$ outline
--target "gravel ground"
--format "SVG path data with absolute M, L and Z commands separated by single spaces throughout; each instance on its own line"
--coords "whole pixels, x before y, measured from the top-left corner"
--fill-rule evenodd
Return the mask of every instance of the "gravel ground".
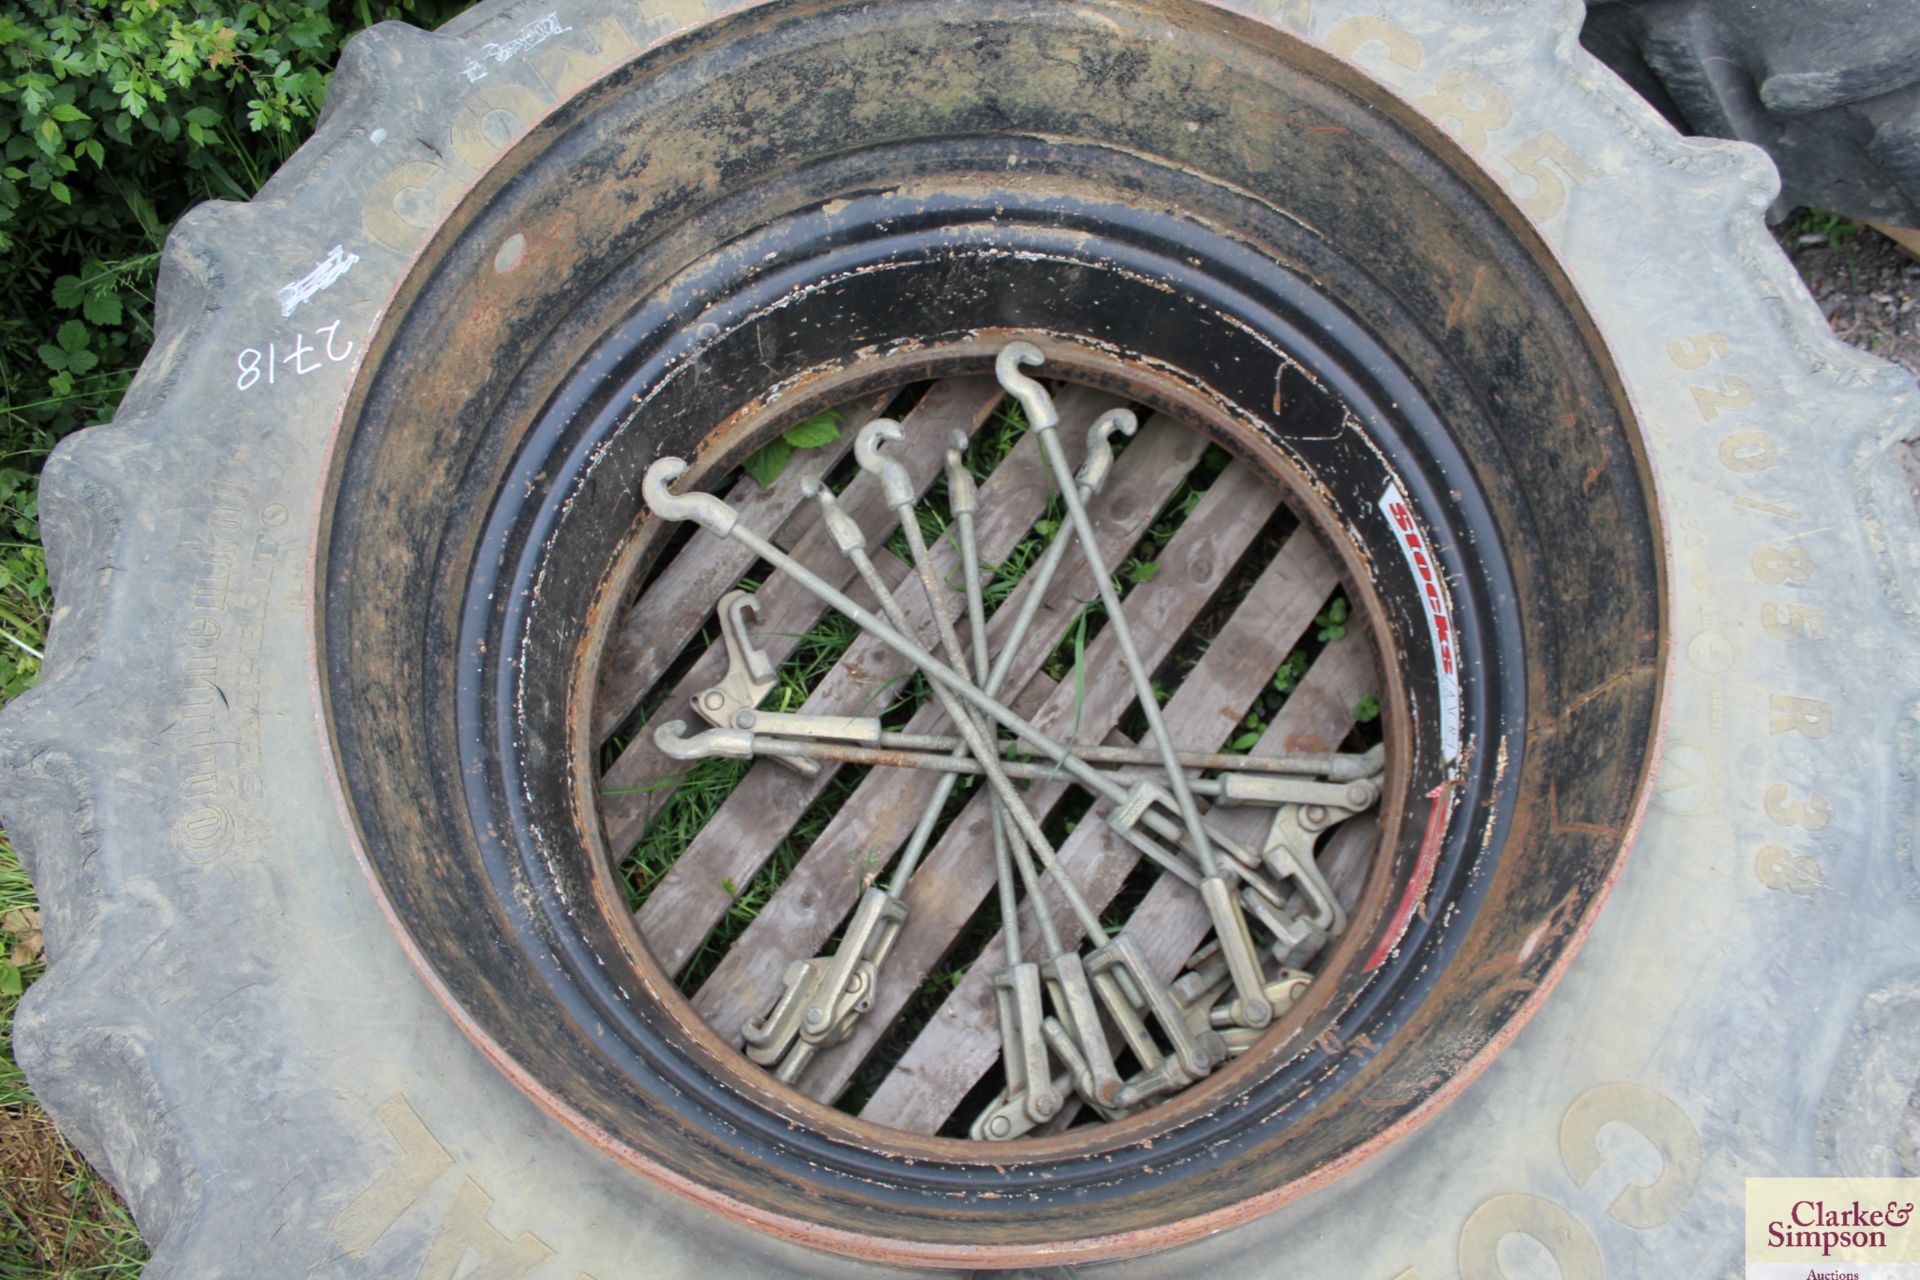
M 1880 232 L 1825 214 L 1802 209 L 1775 230 L 1776 237 L 1788 253 L 1838 337 L 1896 363 L 1920 377 L 1920 262 Z M 1920 504 L 1920 434 L 1910 438 L 1904 458 L 1910 492 Z
M 1920 263 L 1879 232 L 1824 215 L 1802 210 L 1777 229 L 1776 236 L 1795 263 L 1832 327 L 1841 339 L 1893 361 L 1920 376 Z

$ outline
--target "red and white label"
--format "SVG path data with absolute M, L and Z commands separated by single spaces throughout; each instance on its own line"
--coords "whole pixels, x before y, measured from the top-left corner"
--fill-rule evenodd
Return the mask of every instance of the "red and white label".
M 1444 761 L 1452 762 L 1461 751 L 1461 703 L 1458 652 L 1447 590 L 1439 567 L 1405 497 L 1391 481 L 1377 504 L 1395 533 L 1401 552 L 1421 587 L 1421 600 L 1436 658 L 1441 744 Z

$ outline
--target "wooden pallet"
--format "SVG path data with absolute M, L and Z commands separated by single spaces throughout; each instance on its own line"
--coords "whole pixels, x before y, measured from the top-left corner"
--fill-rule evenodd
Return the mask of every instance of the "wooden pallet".
M 865 886 L 895 858 L 934 792 L 935 773 L 875 767 L 859 782 L 691 998 L 716 1032 L 738 1043 L 742 1026 L 774 1004 L 788 963 L 823 952 Z M 807 778 L 764 760 L 750 769 L 654 887 L 636 918 L 652 954 L 670 974 L 685 967 L 795 823 L 833 782 L 835 765 Z M 1312 534 L 1297 529 L 1225 618 L 1209 618 L 1215 637 L 1162 711 L 1180 750 L 1219 750 L 1338 584 L 1334 569 Z M 689 718 L 691 694 L 716 682 L 725 666 L 723 645 L 710 643 L 686 666 L 687 647 L 710 635 L 714 605 L 752 565 L 736 545 L 701 532 L 651 581 L 623 620 L 603 677 L 595 728 L 608 734 L 646 700 L 657 719 Z M 910 913 L 868 1011 L 849 1040 L 813 1061 L 801 1086 L 822 1100 L 838 1099 L 964 932 L 994 888 L 984 795 L 977 791 L 928 851 L 905 896 Z M 1131 589 L 1123 607 L 1149 667 L 1165 661 L 1256 542 L 1278 507 L 1275 491 L 1241 464 L 1230 464 L 1207 489 L 1158 557 L 1159 573 Z M 991 996 L 991 963 L 972 966 L 918 1033 L 860 1112 L 868 1119 L 919 1132 L 936 1132 L 998 1060 L 999 1043 Z M 1094 637 L 1082 666 L 1083 682 L 1055 682 L 1040 670 L 1095 589 L 1085 561 L 1070 553 L 1015 663 L 1005 698 L 1051 736 L 1081 742 L 1126 743 L 1116 730 L 1134 698 L 1110 628 Z M 1088 506 L 1104 555 L 1119 564 L 1200 460 L 1205 441 L 1171 422 L 1153 418 L 1120 455 L 1110 482 Z M 1371 654 L 1356 634 L 1327 647 L 1254 750 L 1334 750 L 1351 727 L 1354 702 L 1375 689 Z M 988 566 L 1008 555 L 1046 509 L 1050 479 L 1031 438 L 1023 438 L 981 485 L 980 551 Z M 905 419 L 906 436 L 891 449 L 923 491 L 938 475 L 949 432 L 975 428 L 999 403 L 998 387 L 980 379 L 937 383 Z M 669 801 L 679 769 L 640 733 L 603 776 L 603 822 L 619 860 Z M 744 479 L 728 500 L 814 571 L 843 586 L 854 576 L 799 493 L 798 474 L 765 491 Z M 904 660 L 862 635 L 808 694 L 805 712 L 872 715 L 877 693 L 912 674 Z M 1168 977 L 1206 937 L 1206 917 L 1190 889 L 1164 877 L 1141 900 L 1129 924 Z M 1061 843 L 1059 855 L 1096 911 L 1105 909 L 1135 868 L 1138 853 L 1090 817 Z M 872 477 L 858 474 L 841 499 L 867 532 L 882 574 L 931 648 L 931 608 L 905 565 L 876 549 L 897 524 Z M 824 612 L 813 597 L 775 572 L 760 585 L 762 644 L 778 663 Z M 1114 401 L 1076 387 L 1061 394 L 1062 438 L 1076 462 L 1087 425 Z M 1373 849 L 1367 826 L 1340 837 L 1342 883 L 1357 886 Z M 1264 812 L 1220 810 L 1210 820 L 1249 844 L 1263 836 Z M 1035 782 L 1025 799 L 1043 824 L 1072 791 L 1065 782 Z M 1002 643 L 1028 587 L 1023 583 L 989 620 L 994 644 Z M 826 475 L 854 433 L 845 431 L 839 448 L 804 457 L 807 475 Z M 930 703 L 914 713 L 908 732 L 945 732 L 945 717 Z M 957 582 L 957 552 L 943 539 L 933 550 L 940 574 Z M 1078 940 L 1078 924 L 1049 896 L 1062 940 Z M 1036 953 L 1039 933 L 1025 905 L 1022 936 Z M 969 952 L 999 957 L 998 936 Z M 957 614 L 963 602 L 957 590 L 942 603 Z M 873 412 L 856 407 L 849 428 Z

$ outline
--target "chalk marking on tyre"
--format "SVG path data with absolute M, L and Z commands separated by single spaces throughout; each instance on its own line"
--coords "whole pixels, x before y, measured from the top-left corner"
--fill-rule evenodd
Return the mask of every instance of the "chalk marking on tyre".
M 359 254 L 348 254 L 342 244 L 336 244 L 315 266 L 307 275 L 280 288 L 276 293 L 282 318 L 289 318 L 297 308 L 335 283 L 360 261 Z
M 250 346 L 242 349 L 235 358 L 236 370 L 235 389 L 244 392 L 263 382 L 272 387 L 280 380 L 279 366 L 290 366 L 293 376 L 302 377 L 346 360 L 357 346 L 353 340 L 342 340 L 337 336 L 341 321 L 336 319 L 313 330 L 314 337 L 325 336 L 320 347 L 308 343 L 306 331 L 295 331 L 291 348 L 281 353 L 279 339 L 270 340 L 264 353 L 259 348 Z
M 485 55 L 498 65 L 504 65 L 519 54 L 543 43 L 550 38 L 569 32 L 574 28 L 561 25 L 556 11 L 524 26 L 515 38 L 503 44 L 488 43 L 482 46 Z M 489 72 L 478 59 L 470 59 L 461 70 L 468 82 L 475 82 L 486 77 Z

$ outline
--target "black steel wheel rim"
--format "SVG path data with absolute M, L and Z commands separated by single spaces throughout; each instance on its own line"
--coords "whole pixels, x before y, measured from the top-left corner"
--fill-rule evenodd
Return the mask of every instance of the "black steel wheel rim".
M 1362 1122 L 1326 1118 L 1377 1065 L 1374 1054 L 1306 1048 L 1204 1115 L 1104 1152 L 1015 1164 L 915 1158 L 792 1121 L 792 1111 L 695 1044 L 669 1002 L 638 993 L 625 939 L 594 911 L 594 849 L 580 725 L 606 597 L 641 526 L 638 475 L 661 452 L 693 453 L 718 476 L 769 432 L 865 387 L 984 367 L 1008 337 L 1039 339 L 1057 370 L 1217 429 L 1240 456 L 1317 493 L 1371 577 L 1406 692 L 1408 814 L 1387 857 L 1403 882 L 1431 876 L 1420 913 L 1378 919 L 1378 967 L 1349 966 L 1321 1043 L 1382 1045 L 1430 1033 L 1441 1007 L 1470 995 L 1459 967 L 1517 825 L 1535 835 L 1527 791 L 1578 765 L 1556 741 L 1549 766 L 1531 761 L 1573 607 L 1533 608 L 1518 584 L 1557 556 L 1521 488 L 1565 469 L 1552 455 L 1586 416 L 1616 424 L 1604 461 L 1621 510 L 1645 501 L 1604 371 L 1552 280 L 1494 206 L 1424 150 L 1401 158 L 1513 282 L 1513 333 L 1464 351 L 1433 323 L 1440 308 L 1405 263 L 1365 261 L 1247 187 L 1123 139 L 1052 133 L 996 104 L 951 133 L 878 140 L 831 129 L 774 171 L 739 175 L 629 244 L 610 240 L 576 289 L 496 340 L 503 362 L 473 390 L 487 408 L 428 484 L 396 484 L 399 411 L 447 392 L 397 358 L 379 366 L 337 476 L 323 632 L 335 740 L 369 860 L 424 959 L 459 1007 L 578 1124 L 706 1184 L 785 1213 L 885 1236 L 962 1240 L 973 1222 L 1004 1220 L 1007 1188 L 1023 1192 L 1023 1239 L 1076 1238 L 1109 1221 L 1154 1225 L 1245 1198 L 1246 1174 L 1291 1140 L 1310 1169 L 1364 1145 L 1447 1083 L 1441 1076 Z M 526 143 L 537 157 L 435 247 L 393 354 L 450 320 L 498 240 L 570 197 L 560 171 L 593 173 L 619 189 L 608 121 L 687 73 L 664 52 L 653 80 L 639 70 Z M 1388 481 L 1405 492 L 1445 573 L 1458 630 L 1464 753 L 1450 762 L 1441 744 L 1437 668 L 1416 577 L 1377 504 Z M 852 10 L 821 10 L 802 27 L 724 23 L 688 39 L 709 77 L 817 70 L 825 48 L 877 22 Z M 391 639 L 415 663 L 370 673 L 364 636 L 373 538 L 418 600 L 418 619 Z M 1625 587 L 1656 610 L 1649 514 L 1640 506 L 1641 546 L 1567 591 L 1595 604 Z M 1035 23 L 1092 48 L 1108 39 L 1059 11 L 982 7 L 971 55 Z M 1606 868 L 1534 856 L 1535 901 L 1594 894 Z M 421 767 L 437 782 L 423 823 L 396 823 L 397 778 Z M 1471 1031 L 1490 1045 L 1521 999 L 1487 1001 Z M 1530 439 L 1520 420 L 1569 403 L 1576 421 Z M 1650 687 L 1614 732 L 1630 740 L 1651 725 Z M 758 438 L 712 434 L 756 404 Z M 1657 620 L 1618 627 L 1617 644 L 1650 646 Z M 894 18 L 937 43 L 941 27 L 909 7 Z M 1224 1189 L 1182 1207 L 1164 1183 Z M 1446 807 L 1437 850 L 1424 823 L 1428 798 Z M 379 712 L 398 709 L 415 728 L 405 746 Z M 1558 365 L 1542 374 L 1517 341 L 1538 342 Z M 1275 397 L 1276 367 L 1300 372 L 1298 393 Z M 1507 894 L 1492 909 L 1500 926 L 1525 898 Z

